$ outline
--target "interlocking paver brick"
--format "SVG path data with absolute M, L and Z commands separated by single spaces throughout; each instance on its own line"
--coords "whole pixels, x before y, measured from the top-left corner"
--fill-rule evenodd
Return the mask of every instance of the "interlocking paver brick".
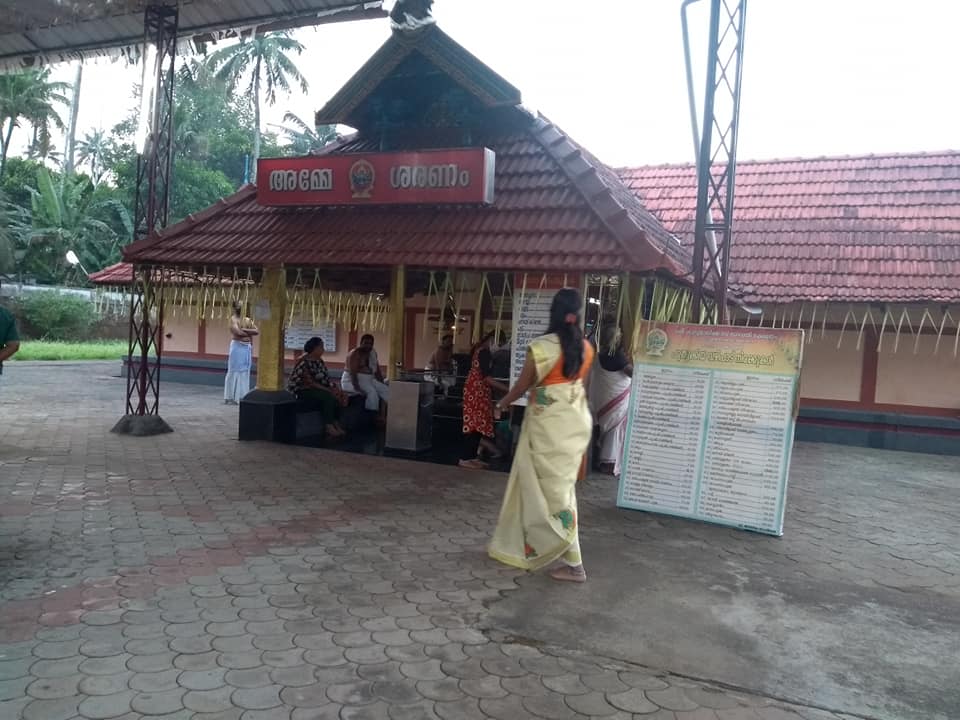
M 157 657 L 158 656 L 135 656 L 125 653 L 103 658 L 86 658 L 79 664 L 78 669 L 81 673 L 93 675 L 112 675 L 125 672 L 129 669 L 137 672 L 137 667 L 128 667 L 128 664 L 135 660 Z M 143 671 L 150 671 L 148 668 Z
M 146 693 L 138 693 L 130 703 L 133 710 L 145 715 L 160 716 L 176 712 L 184 709 L 183 698 L 186 692 L 183 688 Z
M 83 696 L 74 695 L 65 698 L 51 699 L 47 700 L 35 699 L 28 703 L 22 710 L 22 720 L 67 720 L 74 717 L 77 713 L 80 703 L 84 700 Z
M 341 712 L 342 706 L 338 704 L 332 703 L 319 708 L 292 709 L 291 720 L 341 720 Z
M 436 714 L 434 702 L 427 700 L 421 700 L 420 702 L 409 705 L 391 706 L 389 709 L 389 715 L 391 720 L 441 720 L 440 716 Z
M 631 687 L 643 690 L 656 690 L 668 688 L 670 686 L 665 680 L 655 676 L 640 672 L 630 671 L 624 671 L 619 673 L 620 679 L 626 684 Z
M 198 671 L 212 670 L 220 667 L 218 660 L 221 654 L 215 651 L 197 654 L 184 654 L 176 655 L 173 661 L 173 666 L 181 670 Z
M 465 698 L 466 696 L 460 687 L 460 681 L 454 678 L 445 678 L 435 681 L 419 681 L 416 685 L 418 692 L 424 697 L 430 700 L 440 702 L 454 702 Z
M 52 678 L 69 676 L 78 673 L 80 664 L 86 660 L 83 656 L 78 655 L 66 658 L 59 660 L 39 660 L 28 666 L 28 671 L 23 673 L 21 676 L 31 676 L 39 678 Z
M 345 705 L 354 705 L 370 703 L 375 700 L 375 696 L 373 692 L 374 683 L 367 681 L 360 681 L 341 684 L 335 684 L 328 686 L 326 692 L 329 699 L 334 702 Z
M 251 710 L 264 710 L 279 706 L 283 702 L 280 698 L 280 693 L 283 687 L 275 684 L 250 688 L 243 688 L 235 690 L 231 698 L 233 703 L 238 706 Z
M 137 692 L 126 690 L 113 694 L 92 696 L 85 699 L 79 704 L 79 714 L 90 720 L 103 720 L 120 717 L 130 712 L 132 708 L 131 703 Z
M 472 698 L 450 702 L 439 702 L 435 703 L 434 708 L 435 712 L 444 720 L 488 720 L 488 716 L 482 711 L 479 704 L 479 700 Z
M 129 671 L 112 675 L 83 675 L 77 676 L 80 678 L 78 686 L 79 692 L 88 695 L 111 695 L 123 692 L 128 689 L 129 680 L 134 676 L 133 672 Z
M 389 713 L 389 706 L 385 703 L 381 701 L 369 705 L 361 706 L 345 706 L 341 711 L 340 717 L 344 720 L 390 720 Z
M 662 708 L 677 711 L 688 711 L 697 709 L 698 704 L 685 694 L 681 688 L 673 687 L 657 690 L 647 690 L 646 693 L 647 698 Z
M 284 704 L 297 708 L 314 708 L 329 705 L 332 701 L 327 697 L 326 689 L 323 685 L 314 682 L 312 684 L 300 687 L 284 687 L 279 696 Z
M 84 676 L 78 674 L 55 678 L 46 678 L 33 680 L 32 675 L 13 681 L 7 681 L 6 687 L 0 689 L 0 699 L 12 699 L 26 694 L 37 699 L 57 699 L 70 697 L 78 694 L 80 683 Z M 23 691 L 10 694 L 6 697 L 3 695 L 22 687 Z
M 394 661 L 381 662 L 383 663 L 358 665 L 357 671 L 361 678 L 365 680 L 378 681 L 398 681 L 406 679 L 401 670 L 401 663 Z
M 608 703 L 603 693 L 599 692 L 592 692 L 587 694 L 577 695 L 570 695 L 565 697 L 566 704 L 574 711 L 588 717 L 606 717 L 614 715 L 618 713 L 618 709 Z
M 216 662 L 222 667 L 230 669 L 251 669 L 262 665 L 262 651 L 256 650 L 244 652 L 231 652 L 221 653 Z
M 651 701 L 643 691 L 635 688 L 622 693 L 609 694 L 605 697 L 612 705 L 624 711 L 638 714 L 647 713 L 651 713 L 657 710 L 660 706 Z
M 53 681 L 38 681 L 30 676 L 25 676 L 20 678 L 2 681 L 0 681 L 0 703 L 23 697 L 28 694 L 27 689 L 32 683 L 47 683 Z M 42 699 L 47 696 L 35 692 L 29 693 L 34 698 Z M 64 694 L 69 695 L 74 694 L 77 685 L 73 685 L 73 691 Z M 54 695 L 50 697 L 60 697 L 60 695 Z M 68 680 L 65 684 L 69 684 Z

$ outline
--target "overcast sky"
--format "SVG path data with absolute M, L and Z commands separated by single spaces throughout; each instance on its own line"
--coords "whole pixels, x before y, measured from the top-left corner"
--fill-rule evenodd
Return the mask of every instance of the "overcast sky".
M 960 1 L 948 0 L 751 0 L 748 9 L 744 59 L 739 158 L 750 159 L 960 149 L 960 61 L 955 33 L 960 26 Z M 433 11 L 441 28 L 520 89 L 526 106 L 540 111 L 609 165 L 630 165 L 691 161 L 693 156 L 680 27 L 680 0 L 443 0 L 436 0 Z M 282 98 L 264 114 L 266 123 L 278 123 L 288 109 L 307 120 L 390 35 L 387 20 L 376 20 L 298 30 L 295 36 L 308 48 L 296 62 L 310 81 L 310 95 Z M 137 70 L 99 61 L 85 67 L 78 135 L 95 126 L 112 127 L 131 105 L 129 87 L 140 78 Z M 707 0 L 701 0 L 691 17 L 698 29 L 694 37 L 697 67 L 704 68 Z M 59 79 L 72 80 L 69 65 L 56 70 Z

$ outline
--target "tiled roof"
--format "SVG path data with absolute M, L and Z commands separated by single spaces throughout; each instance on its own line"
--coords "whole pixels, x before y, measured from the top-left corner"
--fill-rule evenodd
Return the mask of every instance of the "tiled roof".
M 120 286 L 130 284 L 133 278 L 133 272 L 131 264 L 124 262 L 119 262 L 88 275 L 89 282 L 96 285 L 113 285 Z
M 866 302 L 960 302 L 960 151 L 934 153 L 743 162 L 737 164 L 733 243 L 731 249 L 731 279 L 746 301 L 761 302 L 823 301 Z M 697 183 L 692 165 L 625 168 L 617 172 L 656 217 L 688 247 L 692 245 Z
M 665 231 L 607 167 L 602 165 L 546 120 L 527 116 L 529 129 L 490 139 L 487 145 L 496 152 L 495 203 L 491 206 L 402 207 L 396 206 L 280 208 L 259 206 L 252 185 L 150 238 L 125 247 L 123 256 L 126 261 L 201 266 L 256 266 L 283 263 L 290 266 L 390 266 L 404 264 L 412 267 L 534 271 L 663 271 L 681 277 L 689 267 L 676 240 Z M 360 141 L 338 147 L 338 151 L 360 149 Z

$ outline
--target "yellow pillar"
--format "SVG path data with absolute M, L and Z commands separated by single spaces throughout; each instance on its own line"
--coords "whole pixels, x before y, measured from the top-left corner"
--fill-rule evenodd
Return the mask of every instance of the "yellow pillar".
M 284 389 L 284 323 L 286 311 L 286 273 L 283 267 L 264 268 L 261 283 L 261 292 L 254 309 L 259 332 L 259 353 L 257 367 L 257 389 L 267 391 L 279 391 Z
M 390 318 L 389 337 L 390 359 L 387 376 L 391 380 L 398 379 L 398 368 L 402 367 L 404 359 L 405 311 L 406 279 L 405 266 L 401 265 L 392 268 L 390 295 Z

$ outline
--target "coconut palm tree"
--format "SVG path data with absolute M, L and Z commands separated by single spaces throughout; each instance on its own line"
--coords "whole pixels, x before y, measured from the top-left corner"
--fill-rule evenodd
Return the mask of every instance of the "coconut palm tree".
M 102 129 L 93 129 L 85 133 L 82 139 L 76 141 L 77 167 L 87 165 L 90 170 L 90 175 L 94 185 L 98 185 L 106 170 L 107 158 L 112 147 L 112 141 L 108 133 Z
M 289 141 L 285 148 L 291 155 L 305 155 L 321 149 L 338 138 L 338 135 L 334 125 L 325 125 L 312 127 L 297 115 L 288 111 L 284 116 L 283 121 L 288 124 L 280 127 L 280 132 Z
M 3 173 L 14 129 L 26 121 L 31 126 L 34 134 L 31 148 L 36 155 L 45 158 L 52 156 L 52 128 L 63 129 L 64 124 L 56 108 L 57 104 L 69 105 L 65 92 L 71 87 L 68 83 L 51 81 L 49 68 L 16 73 L 0 75 L 0 178 Z
M 63 168 L 65 176 L 72 174 L 75 168 L 76 136 L 77 122 L 79 113 L 80 95 L 83 72 L 83 60 L 77 62 L 72 90 L 70 108 L 65 143 Z
M 254 108 L 253 177 L 255 181 L 256 162 L 260 155 L 261 139 L 261 90 L 267 105 L 275 105 L 277 90 L 290 93 L 292 81 L 297 83 L 304 94 L 308 91 L 308 83 L 289 56 L 291 52 L 300 55 L 305 47 L 284 32 L 276 32 L 246 39 L 237 44 L 217 50 L 207 57 L 207 63 L 218 78 L 227 82 L 230 89 L 235 89 L 244 82 L 248 82 L 246 91 L 252 100 Z

